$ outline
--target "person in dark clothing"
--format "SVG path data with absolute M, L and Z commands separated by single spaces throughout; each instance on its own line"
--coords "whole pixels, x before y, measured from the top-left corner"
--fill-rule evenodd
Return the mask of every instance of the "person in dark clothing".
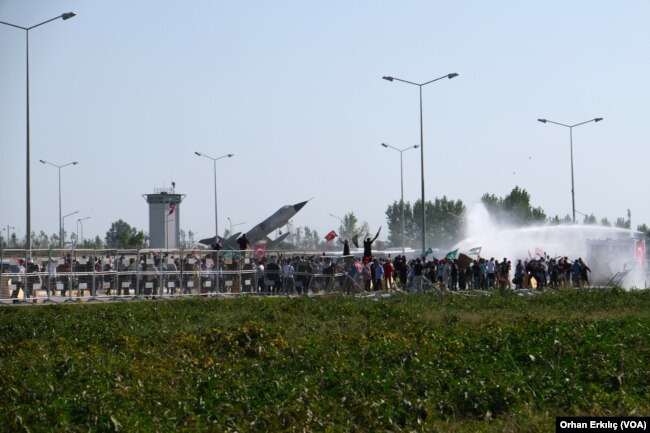
M 212 250 L 218 251 L 222 250 L 222 245 L 218 236 L 215 236 L 215 237 L 211 245 Z
M 584 262 L 580 257 L 578 261 L 580 265 L 580 277 L 581 283 L 583 283 L 586 287 L 590 287 L 589 286 L 588 272 L 591 272 L 591 270 Z
M 450 264 L 450 285 L 449 289 L 452 291 L 456 291 L 457 289 L 458 277 L 458 268 L 457 264 L 455 260 L 452 260 Z
M 372 244 L 378 237 L 381 231 L 381 225 L 380 227 L 374 238 L 370 238 L 369 234 L 368 233 L 363 243 L 364 246 L 363 261 L 364 264 L 369 263 L 372 259 Z
M 247 240 L 246 234 L 243 234 L 238 240 L 237 238 L 237 242 L 240 248 L 240 250 L 247 250 L 250 244 L 248 238 Z
M 339 237 L 339 243 L 340 241 L 343 245 L 343 256 L 349 256 L 350 254 L 350 248 L 348 239 L 345 239 L 343 242 Z

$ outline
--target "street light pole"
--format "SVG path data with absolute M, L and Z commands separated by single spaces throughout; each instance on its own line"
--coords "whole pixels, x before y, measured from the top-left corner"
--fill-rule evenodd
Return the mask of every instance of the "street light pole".
M 80 212 L 79 211 L 75 211 L 73 212 L 63 216 L 61 220 L 62 220 L 63 234 L 64 232 L 64 224 L 65 218 L 76 214 Z M 64 247 L 65 243 L 63 241 L 62 244 Z M 63 247 L 61 248 L 63 251 Z
M 214 201 L 215 211 L 214 209 L 215 215 L 215 240 L 218 240 L 218 226 L 217 203 L 217 193 L 216 170 L 216 161 L 225 158 L 229 158 L 234 156 L 234 154 L 228 154 L 215 158 L 199 152 L 195 151 L 194 153 L 198 156 L 202 156 L 207 158 L 213 161 L 213 166 L 214 188 Z
M 422 234 L 421 232 L 422 240 L 422 255 L 424 255 L 426 250 L 426 229 L 425 206 L 425 191 L 424 168 L 424 154 L 423 131 L 423 115 L 422 92 L 422 88 L 426 85 L 440 80 L 446 78 L 451 79 L 456 77 L 460 74 L 455 73 L 451 73 L 423 83 L 417 83 L 390 76 L 385 76 L 381 78 L 391 82 L 394 81 L 399 81 L 407 84 L 414 85 L 419 87 L 419 99 L 420 121 L 420 138 L 421 160 L 421 202 L 422 207 L 421 216 Z
M 58 19 L 67 20 L 75 16 L 74 12 L 68 12 L 58 16 L 29 27 L 20 26 L 6 22 L 0 21 L 1 24 L 20 29 L 25 30 L 26 38 L 26 250 L 31 251 L 31 216 L 30 173 L 30 125 L 29 70 L 29 31 L 37 27 Z
M 406 148 L 402 149 L 395 148 L 395 147 L 385 143 L 380 143 L 384 147 L 393 149 L 400 153 L 400 168 L 401 190 L 401 200 L 400 204 L 402 224 L 401 230 L 402 246 L 402 254 L 405 255 L 405 229 L 404 206 L 403 181 L 403 153 L 408 150 L 413 149 L 418 149 L 419 145 L 410 146 Z
M 60 245 L 60 249 L 64 249 L 63 233 L 62 216 L 61 218 L 62 210 L 62 201 L 61 196 L 62 198 L 61 187 L 61 169 L 67 166 L 79 164 L 77 161 L 67 163 L 62 165 L 58 165 L 44 160 L 39 161 L 44 164 L 50 165 L 58 169 L 58 184 L 59 206 L 59 229 Z
M 571 183 L 572 205 L 572 217 L 574 225 L 576 220 L 575 198 L 574 179 L 573 147 L 572 132 L 574 127 L 580 126 L 592 122 L 598 122 L 604 119 L 600 117 L 581 122 L 576 124 L 570 125 L 561 123 L 546 119 L 536 119 L 542 123 L 550 123 L 565 127 L 569 129 L 570 135 L 570 152 L 571 174 Z
M 7 238 L 6 243 L 7 247 L 9 247 L 9 240 L 11 236 L 10 235 L 10 229 L 14 229 L 14 235 L 15 233 L 15 226 L 13 226 L 7 225 L 6 230 L 7 234 Z M 5 230 L 4 226 L 2 230 Z
M 83 242 L 83 221 L 92 218 L 90 217 L 85 217 L 83 218 L 77 219 L 77 241 L 78 243 L 81 238 L 81 242 Z M 81 237 L 80 239 L 79 236 L 79 225 L 81 225 Z

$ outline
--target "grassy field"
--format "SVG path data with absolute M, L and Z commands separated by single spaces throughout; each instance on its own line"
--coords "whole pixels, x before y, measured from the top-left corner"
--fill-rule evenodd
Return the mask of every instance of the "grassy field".
M 337 431 L 553 432 L 556 415 L 650 415 L 650 292 L 627 293 L 616 290 L 609 292 L 569 292 L 527 297 L 504 294 L 476 296 L 420 294 L 373 298 L 342 297 L 205 299 L 0 308 L 0 431 L 69 432 Z

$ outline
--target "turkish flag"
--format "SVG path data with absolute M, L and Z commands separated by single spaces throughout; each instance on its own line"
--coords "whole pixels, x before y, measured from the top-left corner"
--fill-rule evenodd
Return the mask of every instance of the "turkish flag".
M 641 263 L 645 262 L 646 258 L 645 257 L 645 242 L 643 241 L 637 241 L 636 246 L 636 261 L 640 263 Z
M 325 236 L 325 240 L 329 242 L 330 241 L 334 239 L 337 235 L 335 231 L 333 230 L 332 230 Z

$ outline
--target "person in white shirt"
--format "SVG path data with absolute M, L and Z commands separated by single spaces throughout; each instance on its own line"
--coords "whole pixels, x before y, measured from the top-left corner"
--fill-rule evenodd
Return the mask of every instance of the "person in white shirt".
M 283 273 L 284 282 L 283 287 L 286 294 L 290 290 L 292 294 L 294 291 L 294 268 L 289 260 L 287 259 L 282 269 Z

